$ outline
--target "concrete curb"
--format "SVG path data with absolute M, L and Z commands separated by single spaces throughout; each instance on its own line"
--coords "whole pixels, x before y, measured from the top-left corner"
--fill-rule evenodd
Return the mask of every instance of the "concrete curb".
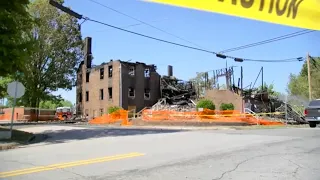
M 133 125 L 131 126 L 114 126 L 114 128 L 119 128 L 119 127 L 123 129 L 161 129 L 178 130 L 234 130 L 236 129 L 232 127 L 220 126 L 214 126 L 206 127 L 188 126 L 184 126 L 186 127 L 180 126 L 139 126 Z
M 179 130 L 249 130 L 268 129 L 280 129 L 299 128 L 304 128 L 308 126 L 302 125 L 297 125 L 277 126 L 261 126 L 263 125 L 257 126 L 211 126 L 205 127 L 199 126 L 201 127 L 193 126 L 184 126 L 186 127 L 180 126 L 141 126 L 133 125 L 131 126 L 109 126 L 107 127 L 114 128 L 120 128 L 118 127 L 125 129 L 160 129 Z
M 3 143 L 1 144 L 0 142 L 0 151 L 5 150 L 16 149 L 14 148 L 24 147 L 32 144 L 39 143 L 47 139 L 48 137 L 47 135 L 43 134 L 34 134 L 33 136 L 28 139 L 26 143 L 21 143 L 13 142 Z
M 2 143 L 4 144 L 0 144 L 0 151 L 5 150 L 13 149 L 19 146 L 19 144 L 17 143 Z

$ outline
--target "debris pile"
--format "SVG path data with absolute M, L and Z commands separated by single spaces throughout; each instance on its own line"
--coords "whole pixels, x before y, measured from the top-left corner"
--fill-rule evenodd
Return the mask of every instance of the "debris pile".
M 294 110 L 294 109 L 290 104 L 286 103 L 278 98 L 276 97 L 270 96 L 268 92 L 267 91 L 263 91 L 256 89 L 250 89 L 248 90 L 244 90 L 243 93 L 243 97 L 246 103 L 245 102 L 245 107 L 251 110 L 252 112 L 257 113 L 266 113 L 283 112 L 287 111 L 286 115 L 285 113 L 284 113 L 280 115 L 268 115 L 273 117 L 275 118 L 284 119 L 285 119 L 297 122 L 297 123 L 302 124 L 307 123 L 303 115 L 300 113 Z
M 195 89 L 190 81 L 183 81 L 176 78 L 172 76 L 162 76 L 160 83 L 161 91 L 161 97 L 162 97 L 152 108 L 152 109 L 157 110 L 167 110 L 186 111 L 190 111 L 195 108 L 195 104 L 192 100 L 196 98 L 196 93 Z

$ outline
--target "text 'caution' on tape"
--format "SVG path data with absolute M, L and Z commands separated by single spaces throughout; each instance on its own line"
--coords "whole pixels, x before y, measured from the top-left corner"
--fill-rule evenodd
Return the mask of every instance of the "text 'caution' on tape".
M 159 3 L 183 7 L 206 11 L 214 12 L 224 14 L 268 22 L 296 27 L 316 30 L 320 30 L 320 0 L 144 0 L 146 1 Z

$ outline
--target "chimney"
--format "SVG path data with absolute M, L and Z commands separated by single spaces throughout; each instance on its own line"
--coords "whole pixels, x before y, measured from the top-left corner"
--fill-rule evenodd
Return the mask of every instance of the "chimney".
M 86 37 L 85 39 L 84 52 L 85 58 L 84 56 L 85 60 L 84 58 L 84 63 L 86 66 L 86 68 L 91 68 L 92 64 L 92 54 L 91 50 L 92 42 L 92 38 L 90 37 Z
M 168 65 L 168 75 L 169 77 L 173 76 L 173 67 L 170 65 Z

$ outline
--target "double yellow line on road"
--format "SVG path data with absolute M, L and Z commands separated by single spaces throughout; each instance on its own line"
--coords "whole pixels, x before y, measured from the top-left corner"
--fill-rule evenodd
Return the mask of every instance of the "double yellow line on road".
M 135 153 L 133 153 L 125 154 L 112 156 L 108 156 L 99 158 L 84 160 L 71 162 L 55 164 L 51 165 L 43 166 L 41 166 L 30 168 L 18 170 L 9 171 L 5 172 L 0 172 L 0 178 L 10 177 L 13 176 L 17 176 L 27 174 L 35 173 L 39 172 L 52 170 L 65 168 L 77 166 L 86 165 L 103 162 L 118 160 L 135 157 L 142 156 L 145 154 L 133 152 Z

